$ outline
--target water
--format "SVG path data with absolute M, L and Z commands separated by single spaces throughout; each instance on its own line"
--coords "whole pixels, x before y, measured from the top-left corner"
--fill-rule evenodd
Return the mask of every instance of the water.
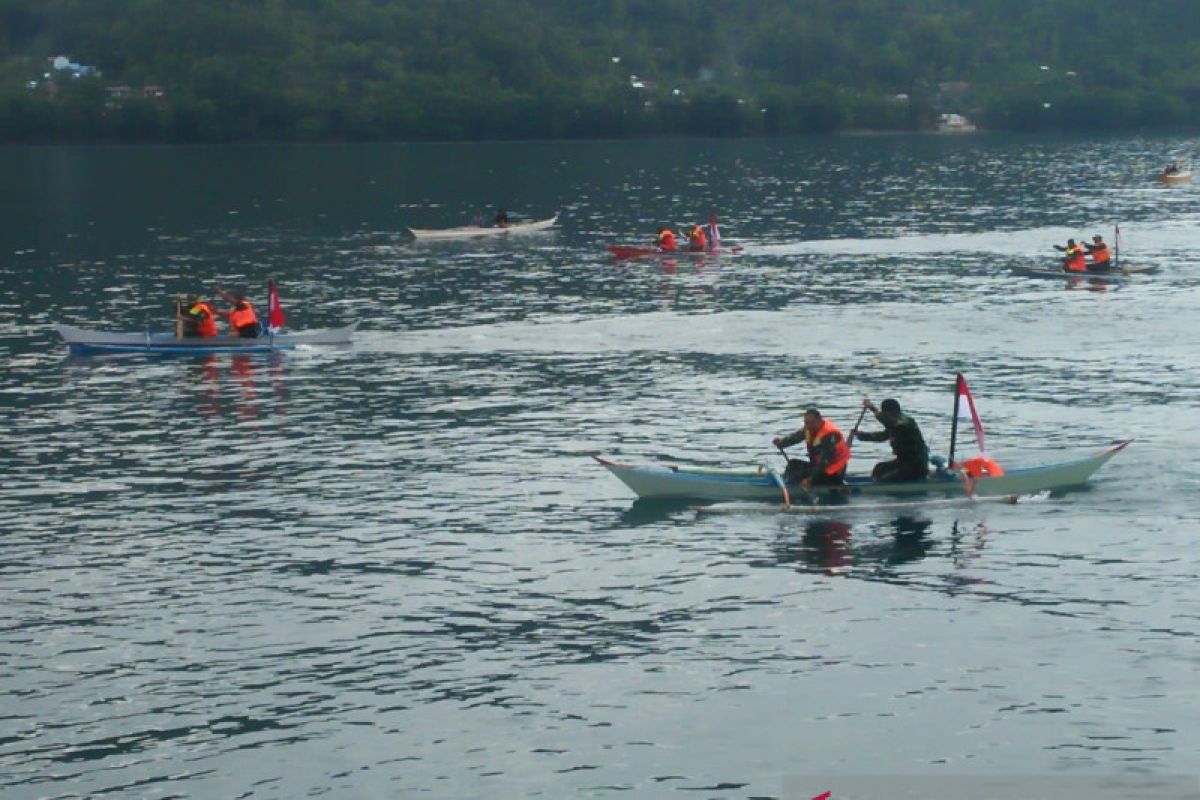
M 1193 186 L 1158 187 L 1152 173 L 1197 143 L 1185 138 L 1051 139 L 981 136 L 604 143 L 283 147 L 18 149 L 0 150 L 0 350 L 2 354 L 0 636 L 0 793 L 5 797 L 812 797 L 853 776 L 1194 776 L 1200 769 L 1197 727 L 1196 468 L 1200 195 Z M 954 371 L 965 371 L 982 410 L 993 456 L 1008 466 L 1061 460 L 1137 437 L 1084 491 L 1019 503 L 804 518 L 763 515 L 699 517 L 684 506 L 638 503 L 588 456 L 717 464 L 782 463 L 768 444 L 813 403 L 848 430 L 862 397 L 898 397 L 944 453 Z M 364 323 L 353 347 L 253 357 L 69 357 L 49 326 L 57 321 L 115 330 L 168 329 L 174 295 L 220 283 L 260 300 L 269 277 L 279 281 L 293 329 Z M 1106 287 L 1012 277 L 1009 266 L 1050 261 L 1052 244 L 1101 232 L 1110 241 L 1119 222 L 1122 260 L 1161 265 L 1157 274 Z M 657 225 L 702 221 L 715 208 L 740 256 L 612 263 L 604 245 L 645 241 Z M 414 245 L 403 227 L 449 227 L 501 205 L 529 219 L 563 213 L 555 232 L 512 240 Z M 857 445 L 858 470 L 888 456 L 884 445 Z

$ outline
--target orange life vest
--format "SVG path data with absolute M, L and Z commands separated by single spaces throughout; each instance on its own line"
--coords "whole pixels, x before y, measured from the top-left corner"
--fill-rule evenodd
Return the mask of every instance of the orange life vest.
M 699 226 L 695 226 L 689 234 L 689 248 L 695 251 L 704 250 L 707 245 L 707 240 L 703 231 Z
M 1100 266 L 1107 267 L 1110 262 L 1110 253 L 1106 244 L 1102 243 L 1101 244 L 1092 246 L 1091 254 L 1093 258 L 1093 266 Z
M 1076 245 L 1075 247 L 1067 250 L 1066 253 L 1067 260 L 1066 265 L 1066 270 L 1074 272 L 1086 272 L 1087 266 L 1083 248 Z
M 207 303 L 201 302 L 197 302 L 189 308 L 188 314 L 197 319 L 197 323 L 196 332 L 198 336 L 206 338 L 218 336 L 218 331 L 215 316 L 212 308 Z
M 834 456 L 829 464 L 823 466 L 822 470 L 826 475 L 835 476 L 845 470 L 851 457 L 851 450 L 840 430 L 828 419 L 823 419 L 821 428 L 814 435 L 805 428 L 805 437 L 811 462 L 814 456 L 814 448 L 822 442 L 827 436 L 836 435 L 838 440 L 834 452 Z
M 676 250 L 676 238 L 673 232 L 667 230 L 658 235 L 658 246 L 665 251 L 672 251 Z
M 982 477 L 997 477 L 1005 474 L 1003 469 L 993 460 L 982 456 L 978 456 L 962 463 L 961 467 L 970 479 L 976 479 Z
M 247 301 L 241 301 L 229 315 L 230 326 L 235 330 L 239 330 L 243 327 L 249 325 L 257 326 L 258 322 L 256 314 L 251 304 Z

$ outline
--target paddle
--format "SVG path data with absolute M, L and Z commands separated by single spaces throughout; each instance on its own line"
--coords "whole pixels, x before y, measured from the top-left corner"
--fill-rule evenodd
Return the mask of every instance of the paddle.
M 772 470 L 772 474 L 784 494 L 785 499 L 785 503 L 789 508 L 791 505 L 790 496 L 786 485 L 780 476 Z M 798 487 L 808 500 L 810 505 L 816 505 L 816 499 L 808 489 L 798 484 Z M 777 448 L 785 460 L 785 464 L 790 464 L 790 458 L 783 446 L 777 446 Z
M 175 337 L 177 340 L 183 338 L 184 319 L 182 312 L 182 298 L 177 293 L 176 300 L 176 314 Z
M 854 438 L 863 419 L 868 408 L 867 404 L 864 404 L 859 417 L 851 431 L 850 435 L 847 439 L 847 447 L 851 449 Z

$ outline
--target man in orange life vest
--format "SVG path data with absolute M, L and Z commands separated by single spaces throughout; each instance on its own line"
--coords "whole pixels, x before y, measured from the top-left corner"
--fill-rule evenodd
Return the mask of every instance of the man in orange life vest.
M 1054 245 L 1054 248 L 1064 253 L 1063 267 L 1065 271 L 1072 272 L 1087 272 L 1087 266 L 1083 247 L 1076 244 L 1074 238 L 1068 239 L 1066 247 Z
M 1093 242 L 1089 244 L 1085 244 L 1088 254 L 1092 257 L 1092 261 L 1087 265 L 1087 268 L 1094 271 L 1105 271 L 1112 268 L 1111 255 L 1108 247 L 1101 235 L 1093 235 Z
M 809 460 L 790 459 L 784 476 L 787 483 L 799 480 L 801 487 L 808 488 L 814 485 L 843 485 L 847 465 L 850 459 L 850 448 L 840 430 L 831 422 L 823 418 L 818 409 L 810 408 L 805 411 L 802 429 L 790 435 L 773 439 L 773 444 L 778 448 L 784 448 L 805 441 Z
M 202 301 L 198 295 L 193 294 L 188 297 L 187 309 L 184 314 L 184 336 L 208 338 L 218 336 L 218 331 L 214 311 L 210 305 Z
M 260 333 L 259 321 L 252 306 L 241 293 L 236 295 L 226 292 L 221 286 L 217 285 L 213 288 L 232 308 L 227 311 L 216 311 L 217 314 L 228 319 L 231 331 L 241 338 L 257 338 Z
M 700 225 L 694 225 L 688 234 L 688 247 L 690 251 L 697 252 L 704 251 L 707 247 L 707 238 L 703 229 Z
M 660 227 L 658 230 L 655 244 L 664 252 L 671 252 L 676 251 L 677 243 L 675 234 L 668 227 Z

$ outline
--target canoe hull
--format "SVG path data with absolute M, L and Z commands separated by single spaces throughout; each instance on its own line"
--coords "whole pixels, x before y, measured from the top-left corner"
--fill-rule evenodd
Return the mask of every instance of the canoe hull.
M 72 351 L 83 353 L 123 352 L 195 354 L 224 353 L 256 353 L 295 349 L 300 346 L 345 345 L 350 343 L 359 323 L 355 322 L 342 328 L 262 337 L 252 339 L 224 336 L 205 338 L 189 337 L 177 340 L 172 333 L 118 333 L 89 330 L 57 323 L 54 328 Z
M 466 226 L 446 229 L 409 229 L 416 239 L 425 241 L 473 239 L 487 237 L 498 237 L 523 234 L 548 230 L 555 224 L 558 218 L 557 214 L 551 218 L 527 223 L 515 223 L 505 227 Z
M 1181 172 L 1173 174 L 1161 174 L 1157 177 L 1159 182 L 1165 184 L 1175 184 L 1190 183 L 1192 179 L 1192 172 Z
M 779 502 L 782 496 L 774 471 L 764 467 L 741 470 L 706 470 L 672 466 L 647 467 L 627 465 L 594 456 L 596 460 L 642 499 L 675 500 L 739 501 L 756 500 Z M 1128 440 L 1095 455 L 1066 462 L 1010 470 L 1004 476 L 979 478 L 974 484 L 974 493 L 979 496 L 1024 495 L 1081 486 L 1110 459 L 1133 440 Z M 934 495 L 967 496 L 966 486 L 959 477 L 943 477 L 908 483 L 879 483 L 865 477 L 848 477 L 844 487 L 814 487 L 813 493 L 819 496 L 895 496 Z M 800 489 L 790 487 L 797 501 L 804 496 Z
M 1131 265 L 1109 270 L 1091 270 L 1083 272 L 1072 272 L 1061 269 L 1054 269 L 1039 267 L 1012 267 L 1012 273 L 1026 277 L 1110 281 L 1120 281 L 1132 275 L 1153 273 L 1159 269 L 1157 265 L 1144 265 Z
M 740 253 L 743 248 L 739 246 L 724 248 L 719 247 L 700 250 L 681 249 L 672 251 L 665 251 L 657 247 L 633 245 L 609 245 L 606 250 L 617 260 L 624 260 L 652 256 L 663 256 L 661 257 L 720 255 L 724 253 Z

